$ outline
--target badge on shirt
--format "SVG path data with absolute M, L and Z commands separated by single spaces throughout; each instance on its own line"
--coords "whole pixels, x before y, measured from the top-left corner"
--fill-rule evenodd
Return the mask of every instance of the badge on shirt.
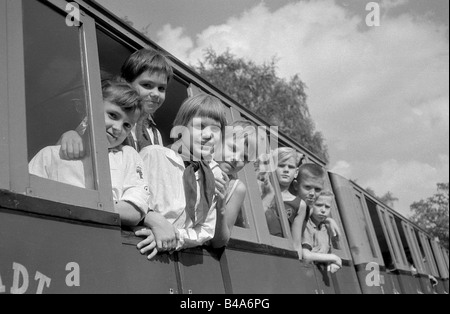
M 139 176 L 142 181 L 144 179 L 143 174 L 142 168 L 139 166 L 136 168 L 136 172 L 140 175 Z

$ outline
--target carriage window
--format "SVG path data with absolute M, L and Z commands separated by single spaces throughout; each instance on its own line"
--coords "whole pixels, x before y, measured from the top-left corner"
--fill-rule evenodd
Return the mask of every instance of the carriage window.
M 443 247 L 441 247 L 443 256 L 446 264 L 447 268 L 449 268 L 449 258 L 448 251 Z
M 425 269 L 418 244 L 416 236 L 412 227 L 405 222 L 402 221 L 397 224 L 399 228 L 398 228 L 402 237 L 402 240 L 405 244 L 406 256 L 408 264 L 411 269 L 413 268 L 417 270 L 417 271 L 421 273 L 425 273 Z
M 425 234 L 419 232 L 420 243 L 421 245 L 421 249 L 425 258 L 425 262 L 430 271 L 433 276 L 439 276 L 439 275 L 432 251 L 431 250 L 428 237 L 424 235 Z
M 384 235 L 388 244 L 390 251 L 385 252 L 386 256 L 392 254 L 394 258 L 394 260 L 390 259 L 389 262 L 386 258 L 385 260 L 386 266 L 389 268 L 394 269 L 396 268 L 396 264 L 400 263 L 400 259 L 398 255 L 398 253 L 394 246 L 395 241 L 394 238 L 389 231 L 389 222 L 386 216 L 385 212 L 380 210 L 379 213 L 380 219 L 385 231 L 384 230 Z M 382 232 L 379 236 L 379 237 L 383 237 L 383 233 Z
M 406 256 L 403 245 L 402 239 L 401 239 L 399 231 L 396 224 L 394 216 L 391 214 L 389 214 L 389 220 L 391 229 L 393 233 L 392 237 L 399 252 L 399 258 L 402 265 L 405 266 L 408 264 Z
M 369 243 L 369 246 L 371 251 L 372 257 L 376 258 L 378 257 L 376 251 L 374 241 L 372 238 L 367 221 L 367 220 L 364 209 L 363 201 L 361 197 L 357 194 L 355 194 L 356 199 L 356 203 L 358 207 L 358 212 L 357 210 L 359 221 L 364 227 L 366 239 L 365 238 L 365 243 Z
M 267 153 L 259 156 L 258 160 L 254 163 L 254 167 L 257 177 L 258 186 L 263 204 L 263 209 L 265 213 L 267 224 L 271 235 L 282 238 L 286 238 L 287 236 L 286 232 L 283 227 L 283 215 L 281 211 L 284 210 L 279 185 L 276 174 L 276 169 L 278 165 L 276 165 L 269 148 L 267 136 L 264 134 L 258 134 L 259 145 L 266 148 L 265 150 Z
M 182 104 L 188 97 L 188 89 L 189 85 L 182 79 L 175 75 L 173 79 L 169 83 L 167 88 L 166 99 L 163 106 L 156 112 L 154 117 L 162 136 L 164 144 L 167 145 L 173 144 L 175 140 L 171 138 L 171 132 L 175 118 Z
M 131 47 L 115 39 L 105 31 L 97 27 L 97 36 L 99 59 L 102 79 L 107 79 L 116 76 L 120 75 L 121 68 L 126 59 L 136 50 Z
M 392 247 L 392 240 L 389 233 L 387 229 L 387 223 L 385 218 L 385 214 L 383 210 L 378 211 L 376 204 L 366 199 L 368 206 L 372 221 L 380 248 L 382 254 L 383 260 L 387 268 L 391 270 L 396 268 L 396 263 L 398 263 L 398 258 L 395 251 Z
M 82 171 L 80 177 L 71 177 L 69 183 L 66 169 L 62 166 L 58 171 L 47 167 L 51 161 L 59 158 L 59 147 L 55 146 L 62 134 L 70 130 L 74 130 L 78 127 L 82 128 L 87 150 L 92 150 L 89 128 L 79 124 L 88 116 L 86 87 L 84 81 L 84 74 L 81 36 L 79 27 L 68 27 L 65 20 L 65 16 L 38 1 L 23 1 L 24 50 L 25 70 L 26 103 L 28 151 L 28 161 L 34 160 L 30 165 L 32 174 L 54 180 L 89 189 L 96 189 L 91 155 L 88 151 L 86 158 L 76 164 Z

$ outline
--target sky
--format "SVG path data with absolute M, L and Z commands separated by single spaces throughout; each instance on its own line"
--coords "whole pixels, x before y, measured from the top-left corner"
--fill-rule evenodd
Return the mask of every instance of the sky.
M 370 187 L 380 196 L 389 191 L 400 200 L 394 203 L 394 209 L 408 217 L 411 203 L 433 196 L 436 191 L 436 183 L 449 182 L 449 0 L 383 0 L 377 1 L 355 0 L 130 0 L 121 0 L 96 0 L 121 18 L 126 16 L 133 23 L 136 29 L 145 31 L 150 38 L 183 62 L 194 65 L 203 58 L 205 49 L 212 48 L 219 53 L 229 50 L 235 55 L 261 64 L 276 57 L 278 61 L 278 76 L 288 79 L 297 73 L 307 87 L 308 105 L 317 130 L 324 134 L 330 157 L 329 170 L 356 181 L 362 188 Z M 376 9 L 367 6 L 371 2 L 377 4 L 380 11 L 379 20 L 375 18 Z

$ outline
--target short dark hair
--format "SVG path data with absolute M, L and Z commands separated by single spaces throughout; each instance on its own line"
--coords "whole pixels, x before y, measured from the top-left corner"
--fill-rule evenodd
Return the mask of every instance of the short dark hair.
M 129 113 L 138 112 L 142 112 L 142 100 L 140 96 L 136 90 L 131 87 L 128 83 L 111 80 L 103 80 L 102 83 L 102 93 L 104 101 L 108 101 L 118 106 L 125 112 Z
M 302 164 L 299 168 L 299 173 L 297 179 L 300 183 L 302 178 L 306 177 L 311 178 L 324 179 L 325 177 L 325 170 L 320 166 L 316 164 L 312 163 L 304 163 L 306 164 Z
M 121 70 L 121 77 L 129 83 L 131 83 L 144 72 L 148 71 L 152 74 L 162 75 L 166 76 L 168 83 L 172 79 L 173 75 L 173 70 L 169 62 L 167 57 L 161 53 L 155 50 L 151 49 L 141 49 L 132 54 L 128 58 L 124 63 Z

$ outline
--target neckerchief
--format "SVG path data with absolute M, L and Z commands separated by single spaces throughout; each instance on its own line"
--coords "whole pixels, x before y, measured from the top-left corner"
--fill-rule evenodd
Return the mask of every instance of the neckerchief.
M 177 144 L 180 145 L 177 153 L 180 154 L 183 159 L 186 168 L 183 174 L 183 179 L 186 202 L 186 212 L 189 216 L 194 224 L 196 223 L 195 214 L 195 206 L 197 202 L 197 182 L 195 174 L 197 172 L 199 176 L 200 200 L 197 210 L 204 213 L 203 217 L 206 217 L 213 203 L 213 199 L 215 192 L 215 179 L 213 173 L 210 168 L 208 162 L 201 160 L 196 162 L 190 151 L 180 140 Z
M 139 152 L 144 148 L 148 146 L 155 145 L 160 145 L 159 140 L 157 128 L 156 129 L 156 124 L 150 115 L 145 115 L 140 118 L 136 124 L 135 135 L 136 133 L 136 144 L 132 134 L 130 133 L 127 139 L 126 144 L 135 148 Z M 151 138 L 148 132 L 148 128 L 152 130 L 154 137 L 154 141 L 152 142 Z

